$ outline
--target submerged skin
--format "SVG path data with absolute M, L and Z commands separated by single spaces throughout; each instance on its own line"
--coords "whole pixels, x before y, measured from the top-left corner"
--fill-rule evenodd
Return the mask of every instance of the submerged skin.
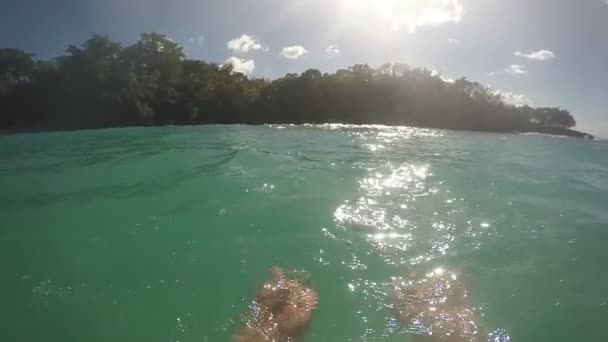
M 316 291 L 304 284 L 304 281 L 288 278 L 283 270 L 275 267 L 270 270 L 271 278 L 262 285 L 258 292 L 246 324 L 236 335 L 232 337 L 231 342 L 280 342 L 293 341 L 303 335 L 311 320 L 318 303 L 318 296 Z
M 412 281 L 396 281 L 394 285 L 394 307 L 398 318 L 402 325 L 417 333 L 414 341 L 441 342 L 477 342 L 488 341 L 488 334 L 479 326 L 475 312 L 469 301 L 468 285 L 457 275 L 439 268 L 422 277 Z

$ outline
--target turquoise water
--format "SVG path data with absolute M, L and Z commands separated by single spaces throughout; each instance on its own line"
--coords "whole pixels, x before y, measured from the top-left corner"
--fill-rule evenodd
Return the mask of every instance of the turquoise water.
M 327 125 L 319 127 L 263 127 L 227 126 L 144 128 L 0 136 L 0 266 L 3 272 L 0 284 L 0 341 L 164 341 L 227 341 L 238 325 L 267 269 L 274 265 L 307 269 L 321 298 L 307 341 L 411 341 L 411 336 L 398 327 L 388 306 L 387 288 L 393 277 L 409 277 L 439 267 L 467 270 L 470 274 L 472 300 L 484 315 L 480 320 L 489 330 L 506 329 L 514 341 L 602 341 L 608 334 L 608 175 L 608 143 L 535 135 L 505 135 L 402 128 Z

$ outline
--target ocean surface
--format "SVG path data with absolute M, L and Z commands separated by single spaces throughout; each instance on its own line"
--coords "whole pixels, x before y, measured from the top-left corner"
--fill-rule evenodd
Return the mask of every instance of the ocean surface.
M 0 136 L 0 341 L 99 342 L 116 341 L 167 342 L 225 342 L 238 327 L 268 269 L 276 265 L 308 271 L 321 299 L 306 341 L 412 341 L 412 335 L 394 319 L 387 290 L 395 277 L 414 277 L 439 267 L 469 272 L 471 297 L 483 324 L 489 331 L 500 330 L 514 341 L 553 342 L 608 340 L 608 143 L 547 136 L 458 132 L 400 127 L 327 125 L 319 126 L 221 126 L 138 128 Z

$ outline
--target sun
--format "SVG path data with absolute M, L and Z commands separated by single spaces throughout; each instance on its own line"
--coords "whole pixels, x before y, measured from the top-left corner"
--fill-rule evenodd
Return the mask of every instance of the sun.
M 456 23 L 461 20 L 463 13 L 463 7 L 459 0 L 338 0 L 338 14 L 341 19 L 357 25 L 366 25 L 373 29 L 380 29 L 394 31 L 406 30 L 411 33 L 415 32 L 419 27 L 428 26 L 438 26 L 447 23 Z

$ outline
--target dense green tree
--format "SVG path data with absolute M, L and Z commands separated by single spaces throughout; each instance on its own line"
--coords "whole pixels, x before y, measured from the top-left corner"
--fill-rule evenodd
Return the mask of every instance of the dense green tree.
M 13 128 L 28 127 L 36 130 L 47 126 L 45 118 L 52 109 L 45 107 L 51 97 L 50 93 L 46 91 L 47 84 L 57 84 L 57 78 L 58 74 L 54 63 L 34 60 L 34 55 L 15 49 L 0 49 L 0 128 Z
M 143 33 L 139 41 L 135 44 L 126 48 L 121 57 L 121 72 L 123 76 L 122 83 L 124 84 L 123 95 L 124 104 L 135 117 L 130 119 L 146 124 L 162 124 L 173 123 L 172 112 L 177 109 L 179 96 L 178 89 L 181 78 L 184 55 L 181 47 L 164 35 L 153 33 Z
M 484 85 L 461 78 L 453 81 L 427 69 L 412 68 L 404 64 L 385 64 L 376 69 L 364 64 L 324 74 L 314 68 L 299 74 L 289 74 L 272 81 L 249 78 L 233 70 L 231 66 L 186 59 L 181 47 L 166 36 L 155 33 L 144 33 L 135 44 L 124 47 L 105 36 L 94 35 L 80 46 L 69 46 L 65 55 L 50 61 L 40 61 L 24 51 L 13 49 L 0 49 L 0 126 L 11 129 L 67 129 L 138 125 L 231 123 L 316 123 L 337 122 L 363 124 L 409 125 L 441 128 L 493 131 L 542 131 L 572 128 L 576 122 L 568 111 L 558 108 L 513 107 L 505 104 L 499 94 Z
M 51 106 L 53 110 L 54 120 L 71 124 L 74 128 L 83 127 L 105 127 L 117 124 L 120 120 L 120 104 L 119 59 L 123 51 L 121 45 L 112 41 L 106 36 L 95 35 L 83 43 L 82 47 L 68 46 L 67 55 L 57 58 L 57 66 L 60 77 L 60 81 L 55 86 L 60 98 L 70 98 L 70 101 L 60 101 Z
M 24 51 L 16 49 L 0 49 L 0 92 L 6 92 L 10 90 L 10 88 L 22 83 L 29 82 L 33 74 L 35 67 L 35 62 L 32 54 L 25 53 Z

